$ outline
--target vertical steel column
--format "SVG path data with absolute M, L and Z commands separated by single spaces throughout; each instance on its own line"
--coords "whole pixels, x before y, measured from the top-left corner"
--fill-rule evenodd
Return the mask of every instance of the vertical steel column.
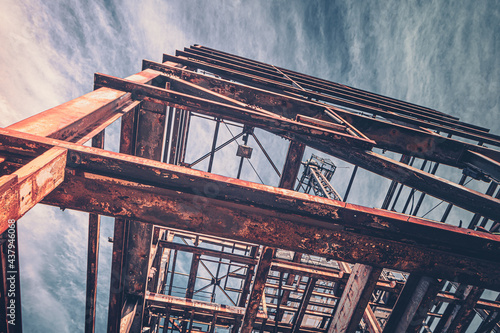
M 350 180 L 348 184 L 348 186 L 344 195 L 343 201 L 346 202 L 352 186 L 354 179 L 358 169 L 358 167 L 356 164 L 351 175 Z
M 87 274 L 86 297 L 85 328 L 85 333 L 95 333 L 95 322 L 96 300 L 97 288 L 98 266 L 99 245 L 100 227 L 100 215 L 91 213 L 89 217 L 88 246 L 87 263 Z M 104 130 L 99 133 L 99 134 L 92 138 L 92 146 L 103 149 L 104 147 Z
M 267 278 L 275 252 L 275 248 L 264 247 L 260 256 L 252 290 L 250 294 L 250 298 L 246 308 L 245 314 L 243 320 L 242 326 L 240 332 L 243 333 L 250 333 L 252 330 L 252 325 L 255 321 L 257 316 L 258 309 L 262 299 L 262 296 Z
M 355 332 L 368 304 L 379 277 L 382 269 L 360 264 L 355 264 L 332 319 L 332 325 L 328 328 L 328 333 L 338 333 L 342 332 L 351 333 Z
M 128 221 L 123 219 L 115 219 L 114 229 L 111 273 L 110 284 L 110 291 L 108 313 L 108 332 L 118 332 L 120 327 L 122 304 L 123 306 L 124 280 L 123 268 L 124 264 L 124 252 L 127 244 L 127 237 Z M 137 130 L 137 122 L 138 108 L 134 109 L 122 117 L 120 137 L 120 152 L 131 155 L 135 153 Z
M 300 142 L 294 141 L 296 140 L 291 140 L 289 146 L 285 162 L 281 176 L 280 180 L 279 187 L 287 189 L 293 189 L 296 179 L 300 169 L 301 163 L 306 146 L 306 145 Z
M 215 152 L 217 141 L 220 124 L 220 119 L 218 118 L 215 119 L 216 123 L 211 150 L 210 155 L 208 167 L 207 172 L 211 172 L 213 164 Z
M 169 161 L 168 163 L 172 164 L 176 164 L 177 158 L 178 143 L 179 131 L 180 124 L 181 110 L 176 108 L 175 110 L 174 108 L 174 115 L 172 132 L 171 139 L 171 144 Z

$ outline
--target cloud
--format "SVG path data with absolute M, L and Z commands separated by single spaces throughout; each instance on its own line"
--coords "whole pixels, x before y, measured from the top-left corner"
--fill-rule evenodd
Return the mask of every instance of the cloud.
M 460 116 L 464 120 L 492 128 L 493 133 L 500 133 L 499 61 L 498 26 L 499 10 L 494 1 L 470 2 L 459 5 L 437 1 L 402 4 L 396 1 L 360 5 L 356 2 L 246 1 L 115 1 L 22 1 L 5 0 L 0 16 L 0 112 L 0 126 L 5 126 L 92 90 L 93 72 L 99 72 L 124 77 L 139 71 L 142 58 L 159 60 L 162 53 L 173 53 L 174 49 L 197 43 L 302 72 L 410 101 Z M 86 215 L 37 206 L 20 221 L 23 300 L 27 330 L 52 331 L 54 321 L 62 324 L 56 331 L 65 332 L 80 330 L 83 324 L 86 258 Z M 105 331 L 111 244 L 104 241 L 112 234 L 113 220 L 105 219 L 102 225 L 98 309 L 98 331 Z M 377 181 L 368 172 L 359 171 L 349 201 L 369 206 L 378 206 L 390 182 L 381 178 Z M 193 120 L 188 145 L 187 163 L 210 150 L 214 126 Z M 256 130 L 257 135 L 280 170 L 284 162 L 288 142 Z M 239 159 L 235 157 L 236 143 L 217 153 L 213 171 L 235 177 Z M 266 183 L 277 184 L 277 177 L 251 138 L 248 144 L 255 149 L 251 161 Z M 349 164 L 333 159 L 339 167 L 333 179 L 334 186 L 343 195 L 353 168 Z M 107 131 L 107 149 L 117 150 L 118 134 L 116 128 Z M 246 161 L 243 171 L 243 179 L 260 181 Z M 457 181 L 460 176 L 441 166 L 438 175 Z M 454 224 L 468 214 L 454 208 L 450 218 Z M 427 198 L 420 212 L 424 214 L 440 201 Z M 446 205 L 442 204 L 428 216 L 439 219 Z M 219 144 L 230 138 L 225 126 L 221 126 Z M 484 190 L 484 186 L 472 181 L 468 186 Z M 197 167 L 206 169 L 206 161 Z M 309 148 L 303 158 L 309 158 Z

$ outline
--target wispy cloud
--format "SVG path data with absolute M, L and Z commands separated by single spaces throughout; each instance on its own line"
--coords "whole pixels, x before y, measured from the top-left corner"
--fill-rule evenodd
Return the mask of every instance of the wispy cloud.
M 411 101 L 460 116 L 463 120 L 489 127 L 496 133 L 500 133 L 500 63 L 498 38 L 500 10 L 495 1 L 471 1 L 459 4 L 439 1 L 402 4 L 396 0 L 382 3 L 275 1 L 119 1 L 22 1 L 4 0 L 4 10 L 0 12 L 0 126 L 5 126 L 90 91 L 95 71 L 123 77 L 139 71 L 143 57 L 157 61 L 163 53 L 172 53 L 174 49 L 198 43 L 284 67 Z M 36 207 L 20 221 L 23 302 L 26 330 L 37 332 L 71 332 L 83 329 L 85 286 L 87 220 L 85 214 L 65 212 L 46 207 Z M 354 202 L 374 207 L 385 193 L 389 181 L 371 182 L 366 172 L 360 171 L 351 193 L 359 193 Z M 210 149 L 213 126 L 193 122 L 193 130 L 190 134 L 187 163 L 197 158 Z M 214 172 L 235 176 L 238 161 L 234 143 L 217 154 Z M 259 131 L 258 136 L 278 166 L 283 165 L 287 144 L 285 140 L 271 137 Z M 251 161 L 266 182 L 277 183 L 277 178 L 254 142 L 249 139 L 255 155 Z M 98 331 L 105 332 L 108 279 L 99 281 Z M 112 220 L 103 221 L 101 267 L 109 267 L 111 245 L 104 240 L 112 234 Z M 352 169 L 339 168 L 333 182 L 342 194 Z M 117 129 L 108 132 L 108 149 L 116 150 Z M 259 181 L 247 162 L 244 168 L 244 179 Z M 438 174 L 457 181 L 456 176 L 443 167 Z M 453 210 L 453 222 L 464 218 L 464 212 Z M 224 127 L 221 131 L 220 144 L 231 137 Z M 443 204 L 430 215 L 438 219 L 442 213 Z M 437 201 L 430 200 L 421 211 L 429 210 Z M 348 165 L 344 162 L 335 161 L 340 168 Z M 109 275 L 109 268 L 101 273 Z M 55 329 L 54 322 L 61 324 Z

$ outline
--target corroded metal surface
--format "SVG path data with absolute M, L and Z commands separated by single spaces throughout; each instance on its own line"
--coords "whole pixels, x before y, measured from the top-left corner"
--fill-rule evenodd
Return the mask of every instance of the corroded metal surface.
M 496 234 L 500 212 L 500 191 L 495 194 L 500 176 L 500 151 L 482 146 L 482 142 L 500 147 L 500 137 L 479 126 L 468 124 L 441 112 L 197 45 L 177 52 L 175 56 L 164 55 L 164 64 L 144 60 L 143 71 L 124 80 L 96 73 L 94 92 L 0 130 L 0 201 L 2 206 L 0 230 L 6 230 L 7 220 L 19 218 L 38 202 L 92 213 L 89 241 L 88 302 L 88 332 L 92 332 L 97 262 L 98 214 L 115 217 L 108 331 L 149 331 L 213 332 L 222 327 L 233 332 L 242 331 L 322 332 L 367 330 L 371 332 L 418 331 L 426 319 L 429 325 L 438 318 L 437 331 L 466 330 L 477 312 L 483 321 L 480 330 L 499 330 L 500 300 L 482 299 L 483 287 L 500 291 L 500 236 Z M 344 198 L 350 193 L 359 167 L 393 181 L 382 209 L 372 208 L 291 191 L 307 146 L 354 166 Z M 243 136 L 245 145 L 254 129 L 261 129 L 289 140 L 291 146 L 281 167 L 253 135 L 259 147 L 281 179 L 277 187 L 241 180 L 242 162 L 235 178 L 210 173 L 218 151 Z M 386 210 L 392 200 L 394 209 L 404 186 L 411 188 L 404 210 L 417 190 L 424 193 L 475 213 L 467 229 Z M 217 123 L 210 153 L 190 164 L 185 162 L 190 134 L 192 116 Z M 90 139 L 102 149 L 99 133 L 121 117 L 120 154 L 81 145 Z M 229 123 L 244 129 L 242 133 L 217 147 L 218 128 Z M 438 162 L 464 172 L 459 184 L 435 175 Z M 485 194 L 464 186 L 466 178 L 491 182 Z M 401 162 L 375 152 L 374 147 L 403 155 Z M 197 164 L 210 155 L 208 172 L 192 169 Z M 182 298 L 170 294 L 178 292 L 174 277 L 183 276 Z M 210 294 L 211 302 L 199 301 L 205 292 Z M 431 172 L 423 171 L 429 162 L 435 162 Z M 477 145 L 461 138 L 481 141 Z M 439 310 L 443 304 L 449 304 L 445 312 Z M 420 168 L 411 165 L 420 158 Z M 179 266 L 189 267 L 184 274 Z M 221 296 L 228 303 L 219 304 Z M 435 132 L 444 131 L 449 137 Z

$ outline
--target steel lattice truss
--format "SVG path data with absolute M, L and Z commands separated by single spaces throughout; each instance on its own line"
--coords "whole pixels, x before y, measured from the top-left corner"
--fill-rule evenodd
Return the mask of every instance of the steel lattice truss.
M 2 266 L 2 291 L 5 301 L 8 228 L 9 220 L 17 220 L 38 203 L 89 212 L 89 234 L 86 321 L 86 332 L 94 332 L 97 264 L 100 215 L 115 217 L 108 325 L 109 332 L 365 332 L 465 332 L 475 317 L 480 319 L 479 332 L 499 332 L 500 301 L 483 298 L 484 290 L 500 291 L 500 190 L 500 136 L 441 112 L 197 45 L 164 57 L 162 63 L 144 60 L 142 71 L 125 79 L 95 74 L 95 91 L 0 130 Z M 306 147 L 352 166 L 347 188 L 333 188 L 330 175 L 309 174 L 316 195 L 294 191 Z M 369 171 L 372 178 L 392 180 L 380 208 L 370 208 L 348 202 L 359 194 L 352 189 L 361 168 Z M 250 142 L 265 155 L 271 169 L 279 175 L 279 184 L 260 184 L 244 180 L 243 166 L 252 154 Z M 196 135 L 191 127 L 193 118 L 213 124 L 213 138 L 208 153 L 191 162 L 186 160 L 189 139 Z M 216 153 L 237 142 L 239 165 L 237 174 L 224 176 L 212 173 Z M 273 163 L 273 148 L 257 138 L 256 129 L 287 139 L 288 150 L 284 163 Z M 424 199 L 448 203 L 440 222 L 418 217 Z M 104 129 L 121 118 L 119 154 L 104 149 Z M 473 213 L 471 220 L 462 222 L 462 228 L 446 223 L 453 206 Z M 439 164 L 462 172 L 460 183 L 435 175 Z M 216 140 L 223 125 L 237 130 L 231 139 L 221 144 Z M 489 184 L 485 194 L 465 186 L 467 181 Z M 6 324 L 7 311 L 2 313 L 1 331 L 18 332 L 20 327 Z M 20 315 L 20 298 L 15 301 Z M 91 140 L 92 148 L 83 144 Z

